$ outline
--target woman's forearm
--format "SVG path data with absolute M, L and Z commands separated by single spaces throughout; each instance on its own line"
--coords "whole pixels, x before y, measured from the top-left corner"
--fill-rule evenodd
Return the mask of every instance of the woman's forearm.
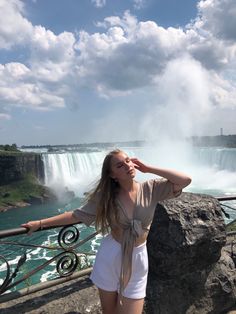
M 72 224 L 79 223 L 79 219 L 74 216 L 72 211 L 70 212 L 66 212 L 62 214 L 54 216 L 49 218 L 45 218 L 40 220 L 30 221 L 21 225 L 21 226 L 26 228 L 30 231 L 27 232 L 30 234 L 35 231 L 41 229 L 49 227 L 67 225 Z
M 169 169 L 160 168 L 149 166 L 148 168 L 148 172 L 162 177 L 167 179 L 171 182 L 182 187 L 184 187 L 190 184 L 191 182 L 191 178 L 185 174 L 184 173 Z
M 40 220 L 41 222 L 41 227 L 42 229 L 48 227 L 54 226 L 67 225 L 71 224 L 78 223 L 78 221 L 73 214 L 73 213 L 71 210 L 70 212 L 66 212 L 62 214 L 54 216 L 49 218 L 45 218 Z

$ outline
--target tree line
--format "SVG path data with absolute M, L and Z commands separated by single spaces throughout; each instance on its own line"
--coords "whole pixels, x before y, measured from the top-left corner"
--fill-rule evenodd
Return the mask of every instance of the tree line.
M 12 145 L 7 144 L 5 145 L 0 145 L 0 151 L 17 152 L 16 151 L 18 152 L 19 150 L 18 151 L 17 146 L 16 144 L 12 144 Z

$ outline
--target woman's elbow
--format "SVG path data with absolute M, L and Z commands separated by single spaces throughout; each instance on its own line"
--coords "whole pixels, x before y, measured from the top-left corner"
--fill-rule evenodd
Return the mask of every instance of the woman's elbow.
M 192 178 L 188 176 L 187 175 L 183 183 L 184 186 L 182 187 L 186 187 L 191 184 L 192 180 Z

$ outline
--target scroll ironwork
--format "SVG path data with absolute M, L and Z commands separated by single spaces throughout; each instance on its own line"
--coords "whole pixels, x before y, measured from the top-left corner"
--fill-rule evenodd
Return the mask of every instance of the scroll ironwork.
M 84 256 L 87 262 L 88 256 L 96 254 L 94 253 L 77 252 L 76 250 L 85 243 L 95 237 L 99 232 L 94 232 L 83 240 L 79 240 L 80 236 L 80 232 L 76 225 L 70 225 L 62 228 L 59 233 L 57 239 L 58 245 L 48 246 L 43 245 L 27 244 L 15 241 L 0 241 L 0 245 L 6 244 L 7 245 L 25 247 L 26 249 L 33 248 L 42 248 L 48 250 L 52 250 L 56 251 L 56 255 L 51 258 L 37 267 L 33 269 L 18 279 L 17 274 L 18 276 L 19 271 L 24 264 L 27 260 L 27 252 L 23 253 L 14 269 L 13 268 L 8 261 L 4 256 L 0 255 L 0 262 L 6 269 L 5 273 L 5 277 L 0 287 L 0 295 L 16 286 L 29 278 L 50 264 L 54 262 L 56 263 L 56 269 L 59 277 L 64 277 L 72 275 L 79 267 L 81 270 L 81 264 L 80 257 Z M 0 238 L 10 237 L 9 236 L 27 233 L 27 228 L 17 228 L 19 229 L 4 230 L 2 233 L 0 230 Z M 41 232 L 44 230 L 40 230 L 36 232 Z M 46 228 L 49 229 L 54 229 L 52 228 Z

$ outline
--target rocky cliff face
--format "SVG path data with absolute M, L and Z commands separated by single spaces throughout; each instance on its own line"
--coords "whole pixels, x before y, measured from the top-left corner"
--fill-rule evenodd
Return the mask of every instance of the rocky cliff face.
M 150 314 L 220 314 L 232 309 L 236 302 L 236 274 L 234 248 L 232 244 L 227 246 L 225 226 L 221 213 L 220 203 L 214 198 L 209 196 L 189 193 L 183 193 L 179 198 L 172 200 L 165 201 L 158 205 L 148 239 L 149 265 L 149 275 L 145 308 L 145 313 Z
M 18 154 L 0 155 L 0 185 L 4 185 L 16 181 L 23 179 L 26 175 L 31 174 L 35 176 L 42 182 L 44 181 L 43 161 L 42 160 L 40 154 L 26 153 L 20 153 Z

